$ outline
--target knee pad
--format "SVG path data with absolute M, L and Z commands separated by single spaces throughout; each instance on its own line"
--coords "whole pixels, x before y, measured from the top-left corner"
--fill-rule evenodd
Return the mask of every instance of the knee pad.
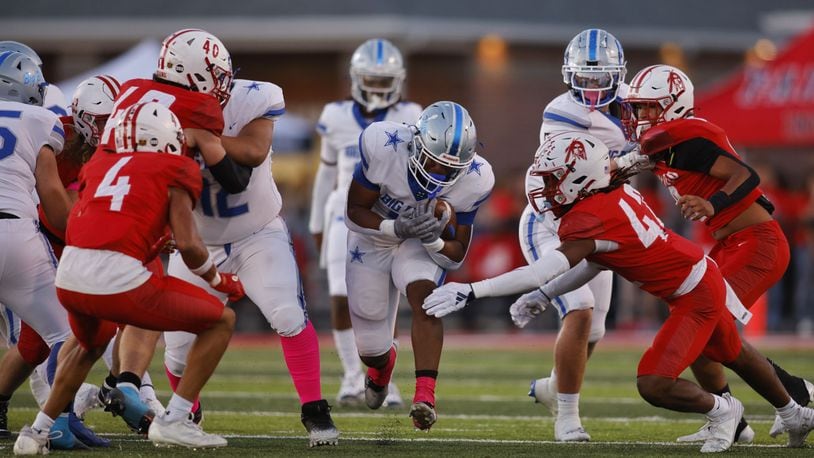
M 186 366 L 186 361 L 180 359 L 175 355 L 167 348 L 164 355 L 164 363 L 167 370 L 174 375 L 180 377 L 183 373 Z
M 597 310 L 595 307 L 592 316 L 591 327 L 588 341 L 591 343 L 596 343 L 604 337 L 606 331 L 605 322 L 607 314 L 607 310 Z
M 306 318 L 305 311 L 297 305 L 287 305 L 277 307 L 272 312 L 269 321 L 271 326 L 280 336 L 287 337 L 293 337 L 300 333 L 306 326 Z

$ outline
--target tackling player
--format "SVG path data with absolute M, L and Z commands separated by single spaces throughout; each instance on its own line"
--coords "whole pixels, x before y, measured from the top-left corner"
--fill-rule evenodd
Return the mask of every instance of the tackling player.
M 373 123 L 365 129 L 359 139 L 360 163 L 356 166 L 348 195 L 346 222 L 350 231 L 348 235 L 346 269 L 349 308 L 357 347 L 363 363 L 368 366 L 365 397 L 367 406 L 377 410 L 385 401 L 396 358 L 393 336 L 399 293 L 406 295 L 413 312 L 411 336 L 415 358 L 416 389 L 410 414 L 417 429 L 427 430 L 437 421 L 435 391 L 443 340 L 443 325 L 441 321 L 424 313 L 420 307 L 425 297 L 437 286 L 443 283 L 447 269 L 457 269 L 463 261 L 470 242 L 474 218 L 479 207 L 491 193 L 495 178 L 489 163 L 474 152 L 477 141 L 475 126 L 467 111 L 457 103 L 444 101 L 434 103 L 423 111 L 414 126 L 385 121 Z M 439 221 L 434 214 L 436 198 L 446 200 L 456 212 L 457 225 L 451 238 L 444 241 L 440 236 L 451 216 L 448 208 Z
M 426 300 L 423 307 L 429 315 L 441 317 L 462 308 L 474 298 L 506 295 L 531 290 L 566 272 L 572 275 L 595 275 L 600 268 L 611 269 L 669 304 L 670 314 L 639 363 L 637 385 L 640 396 L 653 405 L 676 411 L 707 414 L 709 435 L 705 440 L 701 452 L 721 452 L 731 447 L 744 406 L 727 392 L 720 396 L 709 393 L 691 381 L 678 377 L 700 354 L 728 366 L 774 406 L 789 434 L 789 447 L 802 447 L 810 430 L 814 428 L 814 410 L 798 405 L 788 394 L 768 361 L 739 336 L 732 315 L 739 318 L 748 313 L 734 295 L 728 299 L 726 284 L 714 261 L 706 257 L 700 247 L 666 229 L 637 191 L 627 184 L 611 186 L 609 149 L 597 138 L 584 133 L 564 133 L 548 138 L 538 150 L 530 173 L 541 176 L 544 188 L 527 189 L 529 201 L 539 212 L 552 211 L 561 221 L 558 233 L 563 243 L 549 255 L 530 265 L 493 278 L 470 284 L 451 283 L 437 289 Z
M 364 375 L 354 339 L 348 308 L 345 268 L 347 253 L 347 227 L 344 220 L 347 196 L 353 173 L 360 159 L 358 140 L 362 130 L 374 122 L 383 121 L 412 124 L 418 119 L 422 107 L 414 103 L 401 100 L 405 71 L 401 52 L 389 41 L 379 38 L 368 40 L 356 49 L 351 59 L 350 71 L 352 99 L 329 103 L 324 108 L 316 128 L 321 136 L 320 163 L 314 183 L 309 228 L 321 253 L 321 266 L 327 268 L 328 286 L 331 299 L 331 317 L 334 341 L 344 372 L 337 400 L 341 404 L 354 404 L 364 400 Z M 385 405 L 395 406 L 403 404 L 397 388 L 391 380 Z

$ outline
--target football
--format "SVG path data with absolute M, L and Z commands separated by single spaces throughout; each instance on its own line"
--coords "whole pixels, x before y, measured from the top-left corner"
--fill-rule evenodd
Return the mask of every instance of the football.
M 455 210 L 449 202 L 439 199 L 436 203 L 434 214 L 436 218 L 441 219 L 442 216 L 445 210 L 449 209 L 451 216 L 447 225 L 444 229 L 441 235 L 441 240 L 451 240 L 455 239 L 457 223 L 456 218 Z

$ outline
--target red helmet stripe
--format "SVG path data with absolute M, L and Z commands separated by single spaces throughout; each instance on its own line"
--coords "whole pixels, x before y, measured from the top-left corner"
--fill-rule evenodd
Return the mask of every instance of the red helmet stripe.
M 130 109 L 132 116 L 130 120 L 131 125 L 130 126 L 132 146 L 132 151 L 137 151 L 136 133 L 137 123 L 136 121 L 139 113 L 146 103 L 142 103 L 137 105 L 136 105 Z
M 173 41 L 179 36 L 185 33 L 193 31 L 199 31 L 200 29 L 189 28 L 191 29 L 183 29 L 176 32 L 171 35 L 165 39 L 162 45 L 161 53 L 159 58 L 158 67 L 161 69 L 169 44 Z
M 114 99 L 118 96 L 121 86 L 117 80 L 113 77 L 109 75 L 99 75 L 96 77 L 106 85 L 113 95 Z

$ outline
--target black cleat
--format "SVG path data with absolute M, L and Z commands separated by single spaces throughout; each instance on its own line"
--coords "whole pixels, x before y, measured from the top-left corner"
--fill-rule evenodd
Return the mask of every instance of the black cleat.
M 301 420 L 309 434 L 309 447 L 328 445 L 337 445 L 338 442 L 339 432 L 332 421 L 330 413 L 331 408 L 326 400 L 320 400 L 307 403 L 302 405 L 301 416 Z

